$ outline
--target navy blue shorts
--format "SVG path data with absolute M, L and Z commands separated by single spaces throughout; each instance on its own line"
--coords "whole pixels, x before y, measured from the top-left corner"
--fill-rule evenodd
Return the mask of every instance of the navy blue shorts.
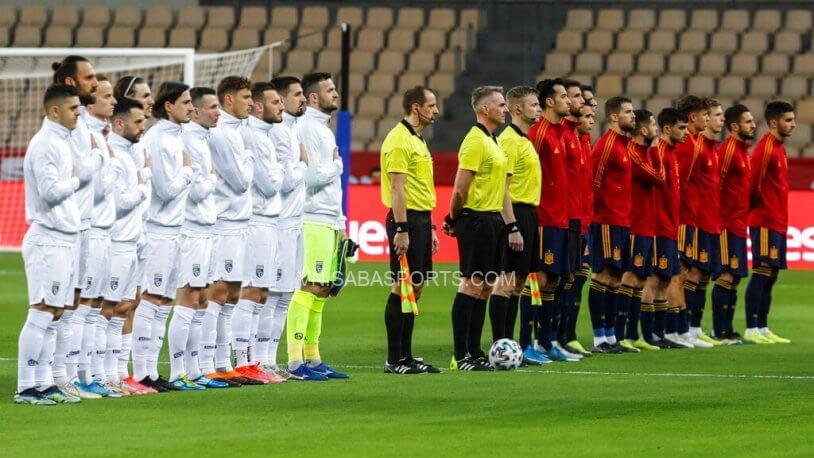
M 591 259 L 591 268 L 593 272 L 599 272 L 605 267 L 611 267 L 621 271 L 625 271 L 630 251 L 630 245 L 629 228 L 605 224 L 592 223 L 589 230 Z
M 736 278 L 746 278 L 749 274 L 747 263 L 747 246 L 745 238 L 737 236 L 726 230 L 723 230 L 720 236 L 721 266 L 721 272 L 728 272 Z
M 694 267 L 702 271 L 716 275 L 720 273 L 721 266 L 720 239 L 719 234 L 711 234 L 698 228 L 684 225 L 679 228 L 679 246 L 683 247 L 680 253 L 681 259 L 688 267 Z
M 589 234 L 585 234 L 582 238 L 581 249 L 582 253 L 581 260 L 581 265 L 584 266 L 589 267 L 591 263 L 591 259 L 590 254 L 591 254 L 589 238 Z
M 646 278 L 652 274 L 654 242 L 654 236 L 631 235 L 630 252 L 630 257 L 628 261 L 628 270 L 641 278 Z
M 656 240 L 653 257 L 653 273 L 662 279 L 668 280 L 679 274 L 681 270 L 678 252 L 678 244 L 677 240 L 659 236 Z
M 695 237 L 697 228 L 683 224 L 679 226 L 677 244 L 680 261 L 686 265 L 691 266 L 696 257 L 696 241 Z
M 752 252 L 753 269 L 760 266 L 769 266 L 778 269 L 787 269 L 786 253 L 787 251 L 787 240 L 786 235 L 767 228 L 750 227 L 749 231 L 752 244 L 751 248 Z
M 570 272 L 567 244 L 568 236 L 568 230 L 563 228 L 549 227 L 538 227 L 538 238 L 539 242 L 538 261 L 538 266 L 541 271 L 557 275 L 568 275 Z

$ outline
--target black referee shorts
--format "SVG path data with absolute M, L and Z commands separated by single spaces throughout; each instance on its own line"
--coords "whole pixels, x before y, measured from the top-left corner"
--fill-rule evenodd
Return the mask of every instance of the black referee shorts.
M 430 211 L 420 211 L 407 209 L 407 221 L 409 233 L 409 246 L 406 254 L 413 284 L 421 284 L 428 280 L 433 268 L 432 261 L 432 223 Z M 395 251 L 393 242 L 396 234 L 395 220 L 391 209 L 386 216 L 386 230 L 388 238 L 390 251 L 390 269 L 393 279 L 397 279 L 400 271 L 400 263 Z
M 480 212 L 465 208 L 456 222 L 455 231 L 458 246 L 460 271 L 463 277 L 481 276 L 488 281 L 495 281 L 502 272 L 504 247 L 507 243 L 507 236 L 503 219 L 499 212 Z
M 512 250 L 506 243 L 504 251 L 504 255 L 503 272 L 513 272 L 519 275 L 526 275 L 532 272 L 538 272 L 538 258 L 536 255 L 539 250 L 539 239 L 537 235 L 537 224 L 538 220 L 535 206 L 529 204 L 515 203 L 513 206 L 514 213 L 523 241 L 523 250 L 519 252 Z

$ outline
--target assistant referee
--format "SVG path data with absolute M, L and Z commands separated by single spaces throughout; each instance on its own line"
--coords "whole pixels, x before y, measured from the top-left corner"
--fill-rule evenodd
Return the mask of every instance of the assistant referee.
M 381 192 L 382 202 L 389 210 L 386 217 L 386 227 L 390 248 L 390 266 L 392 278 L 397 279 L 400 271 L 399 257 L 406 253 L 416 301 L 420 298 L 424 284 L 432 270 L 432 255 L 437 251 L 438 241 L 431 218 L 431 211 L 435 208 L 436 200 L 433 177 L 433 162 L 426 142 L 421 135 L 425 127 L 432 125 L 439 113 L 436 96 L 432 90 L 423 86 L 415 86 L 405 92 L 403 98 L 404 118 L 387 135 L 382 145 L 380 160 L 382 173 Z M 400 374 L 439 373 L 440 369 L 413 357 L 411 348 L 414 323 L 414 314 L 402 312 L 399 281 L 394 281 L 385 308 L 385 321 L 388 345 L 388 355 L 384 373 Z

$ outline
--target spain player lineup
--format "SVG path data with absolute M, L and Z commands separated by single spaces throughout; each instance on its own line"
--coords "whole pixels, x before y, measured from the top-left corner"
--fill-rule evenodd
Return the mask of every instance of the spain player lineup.
M 789 190 L 784 142 L 795 129 L 795 106 L 772 100 L 761 115 L 769 131 L 759 139 L 752 106 L 724 106 L 713 97 L 686 95 L 657 113 L 639 107 L 623 94 L 598 94 L 581 80 L 552 78 L 508 89 L 493 85 L 478 86 L 471 94 L 472 123 L 461 139 L 451 201 L 437 202 L 430 147 L 424 136 L 441 114 L 437 92 L 421 84 L 402 93 L 403 118 L 392 126 L 381 146 L 382 195 L 393 282 L 383 302 L 386 339 L 383 373 L 395 375 L 504 370 L 620 354 L 735 345 L 790 343 L 769 327 L 773 288 L 785 266 Z M 214 87 L 190 87 L 180 82 L 165 82 L 155 89 L 139 74 L 113 81 L 98 73 L 87 58 L 73 54 L 53 64 L 53 82 L 42 95 L 43 125 L 29 142 L 24 161 L 26 232 L 22 248 L 29 308 L 19 335 L 16 404 L 47 405 L 179 391 L 225 390 L 250 385 L 351 379 L 341 361 L 323 361 L 320 346 L 324 314 L 341 313 L 332 308 L 346 284 L 348 265 L 358 246 L 346 236 L 341 179 L 345 168 L 330 123 L 339 106 L 339 92 L 330 73 L 318 72 L 254 82 L 242 76 L 226 76 Z M 429 361 L 412 351 L 421 300 L 432 294 L 433 256 L 443 242 L 457 244 L 460 278 L 450 302 L 449 361 Z M 579 319 L 591 324 L 592 336 L 577 336 Z M 598 109 L 608 121 L 607 131 L 595 132 Z M 431 211 L 439 206 L 448 210 L 443 221 L 433 221 Z M 712 329 L 702 329 L 704 314 L 711 314 Z M 735 310 L 739 292 L 745 299 L 745 310 Z M 286 344 L 285 362 L 277 353 L 282 338 Z M 747 238 L 751 240 L 751 266 L 747 259 Z

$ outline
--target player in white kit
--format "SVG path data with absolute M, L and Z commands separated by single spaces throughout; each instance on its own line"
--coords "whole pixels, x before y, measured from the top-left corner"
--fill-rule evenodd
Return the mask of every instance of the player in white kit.
M 72 303 L 73 251 L 80 225 L 80 216 L 75 194 L 81 181 L 76 177 L 70 135 L 76 125 L 80 104 L 77 89 L 64 85 L 55 85 L 47 88 L 44 98 L 46 117 L 40 130 L 29 143 L 24 161 L 26 219 L 30 226 L 24 238 L 22 250 L 28 289 L 29 311 L 19 336 L 17 390 L 13 402 L 21 404 L 52 405 L 58 402 L 80 402 L 79 397 L 64 393 L 55 386 L 51 370 L 57 337 L 57 327 L 65 306 Z
M 182 139 L 182 125 L 189 122 L 193 110 L 188 86 L 177 82 L 165 82 L 159 88 L 154 109 L 158 121 L 145 135 L 142 142 L 152 161 L 152 188 L 146 228 L 145 262 L 142 280 L 142 299 L 137 308 L 133 332 L 134 343 L 133 354 L 134 378 L 142 384 L 155 389 L 160 392 L 180 389 L 178 380 L 171 384 L 159 375 L 157 365 L 159 352 L 163 342 L 166 322 L 176 295 L 178 258 L 180 253 L 180 232 L 187 198 L 193 175 Z

